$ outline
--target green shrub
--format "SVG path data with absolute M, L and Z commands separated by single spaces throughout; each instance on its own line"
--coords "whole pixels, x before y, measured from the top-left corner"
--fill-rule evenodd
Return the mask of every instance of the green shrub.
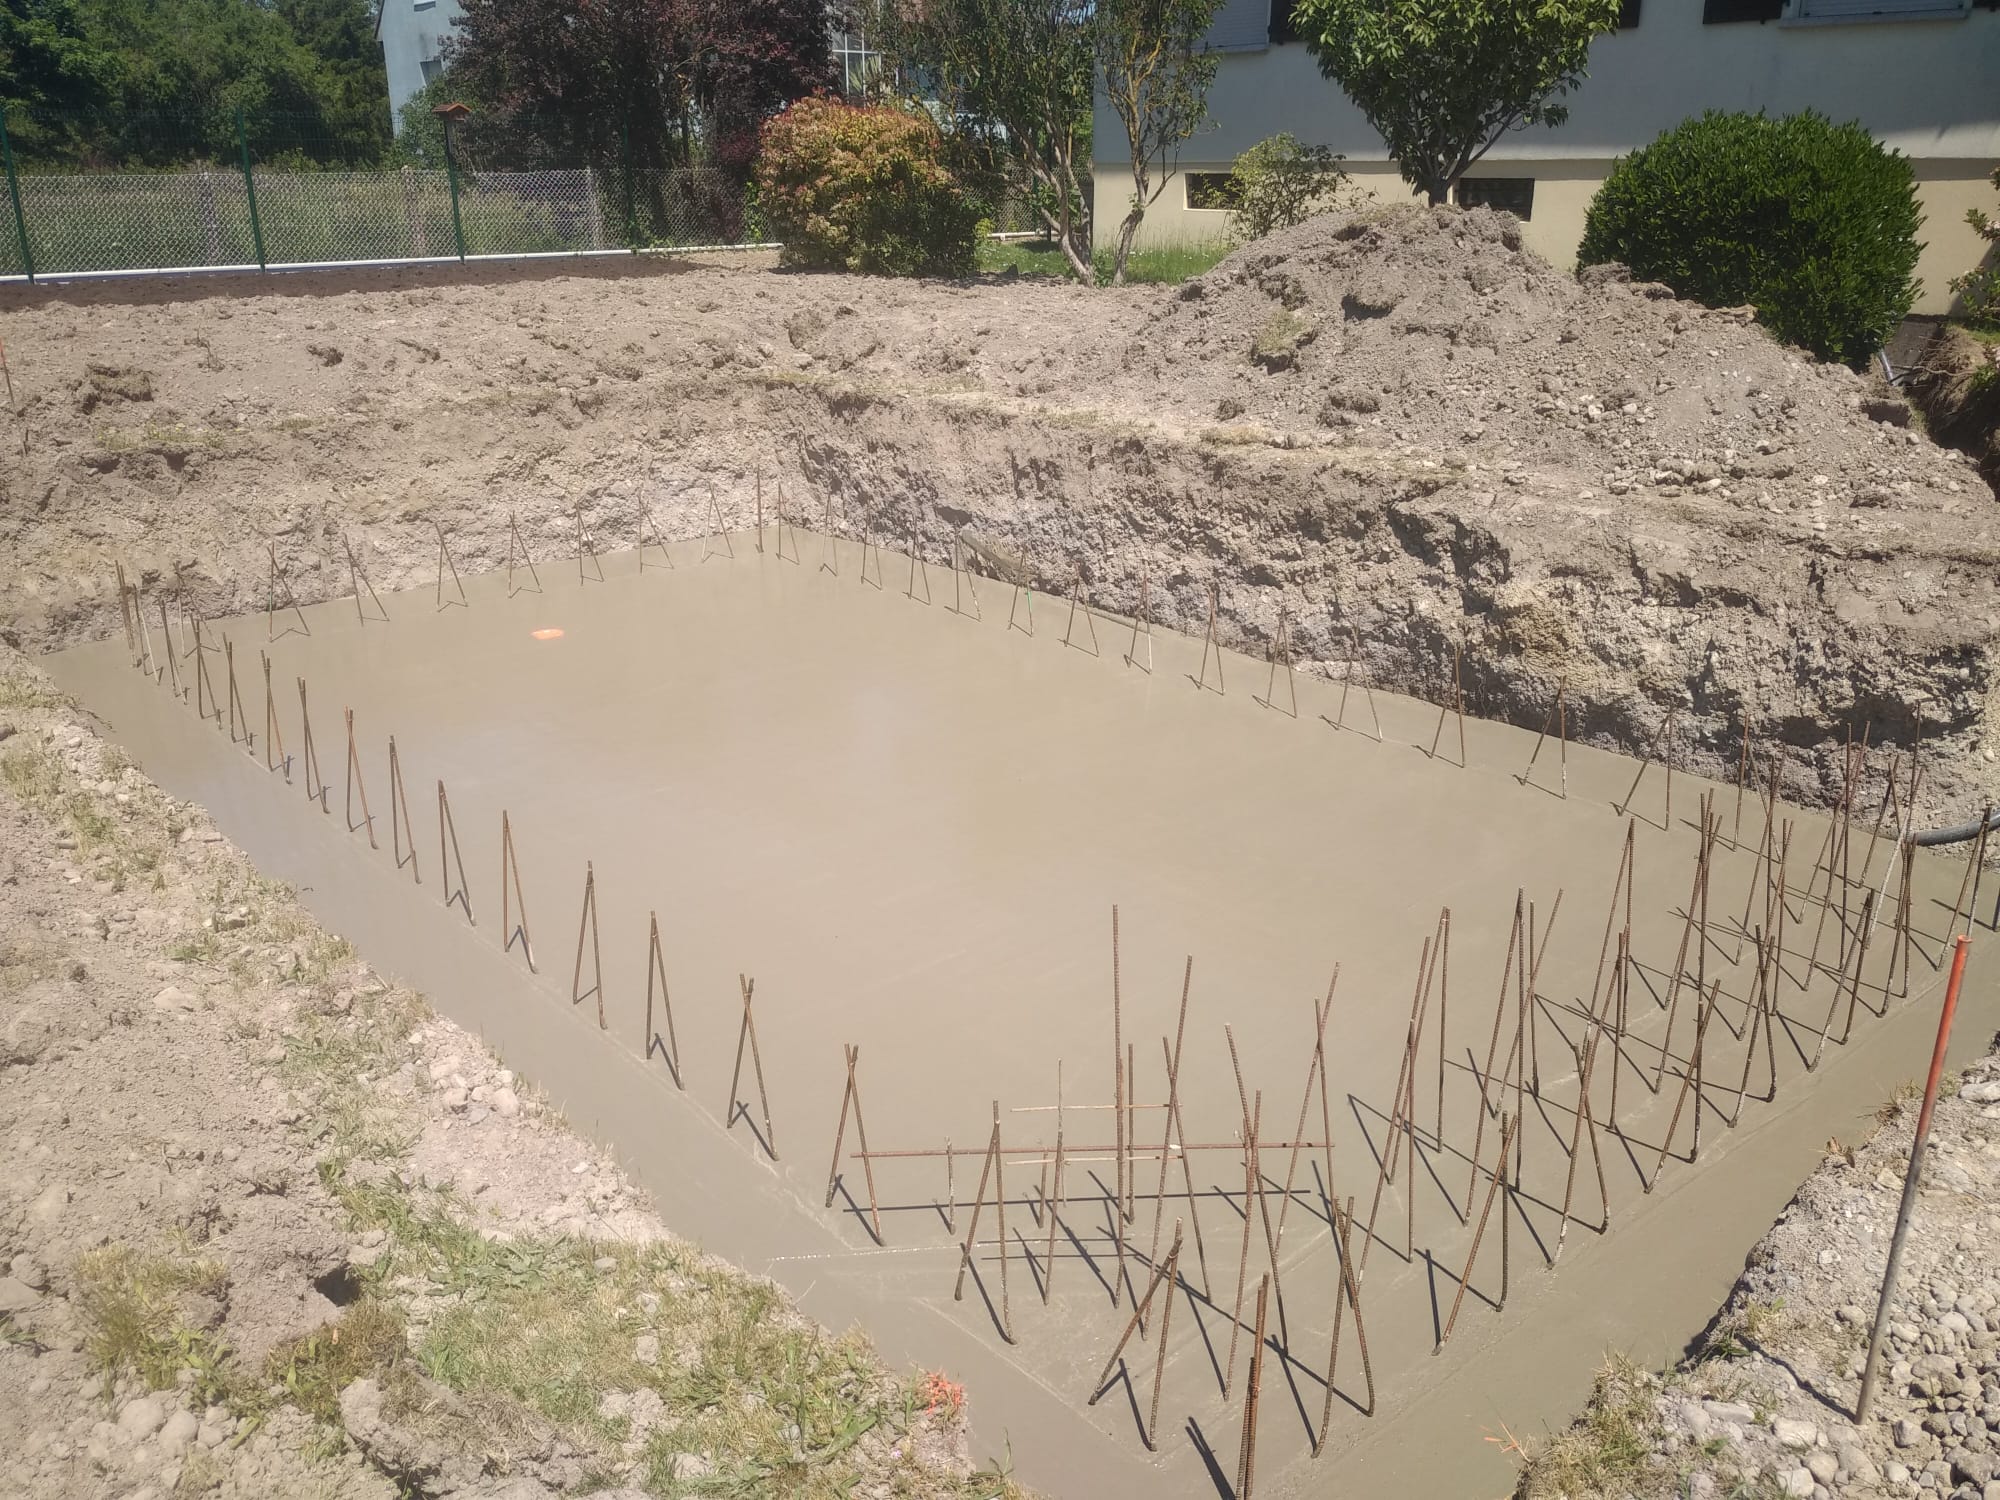
M 1623 262 L 1638 278 L 1665 283 L 1679 294 L 1714 306 L 1751 304 L 1774 334 L 1826 358 L 1858 364 L 1879 348 L 1913 304 L 1920 285 L 1912 275 L 1921 247 L 1915 236 L 1922 221 L 1909 160 L 1881 146 L 1857 123 L 1836 125 L 1811 111 L 1781 118 L 1713 111 L 1683 123 L 1619 162 L 1590 205 L 1578 263 Z
M 1231 174 L 1235 203 L 1231 227 L 1245 239 L 1256 239 L 1279 229 L 1293 227 L 1314 214 L 1334 209 L 1351 197 L 1350 181 L 1341 165 L 1342 157 L 1322 145 L 1304 145 L 1289 133 L 1280 133 L 1255 144 L 1236 159 Z
M 1966 212 L 1966 222 L 1991 246 L 1976 269 L 1949 281 L 1950 290 L 1959 298 L 1962 314 L 1967 321 L 1983 328 L 2000 328 L 2000 258 L 2000 223 L 1981 210 L 1974 207 Z M 2000 188 L 2000 168 L 1996 168 L 1990 179 L 1996 188 Z
M 756 172 L 758 200 L 770 233 L 782 243 L 781 264 L 803 268 L 847 270 L 871 274 L 961 276 L 972 271 L 979 211 L 942 162 L 943 141 L 929 118 L 887 106 L 855 106 L 818 98 L 798 101 L 763 126 Z

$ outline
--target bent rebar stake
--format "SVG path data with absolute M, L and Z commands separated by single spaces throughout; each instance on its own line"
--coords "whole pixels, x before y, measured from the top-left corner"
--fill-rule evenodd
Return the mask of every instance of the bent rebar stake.
M 370 619 L 363 608 L 361 591 L 365 587 L 377 611 L 375 618 L 384 623 L 389 622 L 389 616 L 365 570 L 361 566 L 347 535 L 344 531 L 341 539 L 350 567 L 350 579 L 358 619 L 364 626 Z
M 1033 583 L 1023 584 L 1017 581 L 1013 587 L 1011 598 L 1008 630 L 1020 628 L 1017 624 L 1017 612 L 1024 590 L 1027 602 L 1027 624 L 1023 632 L 1031 637 L 1035 634 L 1032 608 L 1033 600 Z
M 521 886 L 508 811 L 503 809 L 502 820 L 501 881 L 503 900 L 503 931 L 505 938 L 503 953 L 510 952 L 518 936 L 531 973 L 538 972 L 533 956 L 524 896 Z M 520 912 L 519 922 L 514 920 L 513 912 L 517 904 Z
M 1226 695 L 1226 683 L 1222 653 L 1216 634 L 1216 618 L 1218 606 L 1218 594 L 1216 584 L 1210 584 L 1207 623 L 1199 674 L 1193 679 L 1198 689 L 1206 689 L 1206 668 L 1211 648 L 1214 652 L 1218 671 L 1218 682 L 1215 690 L 1222 695 Z
M 1455 706 L 1458 723 L 1458 735 L 1461 753 L 1460 768 L 1466 768 L 1466 752 L 1464 722 L 1464 707 L 1462 687 L 1462 663 L 1463 643 L 1462 639 L 1454 643 L 1453 676 L 1453 704 L 1440 704 L 1440 716 L 1434 734 L 1433 743 L 1428 752 L 1429 758 L 1436 759 L 1443 729 L 1446 719 Z
M 1242 1209 L 1244 1221 L 1239 1260 L 1239 1279 L 1231 1316 L 1231 1339 L 1225 1364 L 1222 1395 L 1226 1401 L 1233 1382 L 1234 1360 L 1240 1334 L 1243 1298 L 1247 1287 L 1247 1269 L 1253 1219 L 1252 1204 L 1259 1167 L 1259 1150 L 1258 1139 L 1261 1120 L 1261 1089 L 1251 1112 L 1243 1116 L 1244 1198 Z
M 1647 752 L 1626 796 L 1621 803 L 1614 804 L 1614 809 L 1621 817 L 1626 814 L 1646 772 L 1664 743 L 1665 751 L 1664 762 L 1666 780 L 1664 825 L 1671 827 L 1672 729 L 1678 707 L 1669 709 Z
M 114 559 L 115 570 L 121 611 L 121 618 L 129 652 L 137 654 L 137 642 L 133 627 L 127 577 L 121 560 Z
M 225 635 L 224 642 L 228 707 L 228 730 L 232 744 L 237 741 L 240 721 L 246 753 L 254 754 L 254 734 L 249 727 L 247 712 L 241 703 L 233 660 L 233 641 Z
M 1042 1299 L 1045 1306 L 1049 1303 L 1053 1277 L 1055 1235 L 1063 1201 L 1063 1176 L 1065 1161 L 1065 1124 L 1062 1076 L 1062 1061 L 1059 1057 L 1057 1067 L 1056 1106 L 1056 1142 L 1053 1163 L 1053 1199 L 1044 1195 L 1043 1204 L 1046 1220 L 1046 1240 L 1042 1286 Z M 947 1232 L 955 1234 L 955 1194 L 952 1183 L 952 1159 L 947 1140 Z
M 328 800 L 330 790 L 319 767 L 308 708 L 306 679 L 299 677 L 297 681 L 301 710 L 303 745 L 301 755 L 303 763 L 306 795 L 320 804 L 323 813 L 330 815 Z
M 515 585 L 516 556 L 526 565 L 532 579 L 534 590 L 538 594 L 542 591 L 535 563 L 519 531 L 516 513 L 509 511 L 509 544 L 507 562 L 507 594 L 510 599 L 519 591 Z M 440 557 L 444 556 L 443 535 L 440 527 Z M 442 575 L 440 571 L 440 608 L 443 607 L 441 592 Z
M 790 527 L 785 512 L 785 497 L 781 482 L 776 487 L 776 506 L 777 516 L 776 527 L 777 541 L 775 550 L 778 561 L 791 560 L 797 567 L 802 565 L 795 528 Z M 785 555 L 785 542 L 789 533 L 792 550 L 789 560 Z
M 1237 1482 L 1234 1500 L 1251 1500 L 1254 1482 L 1256 1437 L 1264 1358 L 1267 1304 L 1271 1287 L 1271 1275 L 1266 1275 L 1259 1288 L 1255 1332 L 1256 1341 L 1253 1349 L 1245 1395 Z
M 206 650 L 202 641 L 202 623 L 198 616 L 194 621 L 193 632 L 195 647 L 195 699 L 198 717 L 205 720 L 211 716 L 203 702 L 215 706 L 213 715 L 219 729 L 223 722 L 223 711 L 209 678 L 206 666 Z
M 455 831 L 455 823 L 450 812 L 444 782 L 440 779 L 437 783 L 437 802 L 439 821 L 441 879 L 445 882 L 444 902 L 448 909 L 454 902 L 462 907 L 469 923 L 477 925 L 469 897 L 469 889 Z M 451 885 L 451 870 L 455 865 L 457 872 L 457 889 Z M 450 857 L 447 861 L 447 844 Z
M 287 783 L 291 781 L 291 758 L 284 750 L 280 725 L 276 716 L 271 680 L 272 663 L 268 655 L 260 650 L 265 685 L 266 709 L 265 734 L 267 772 L 277 770 L 282 766 Z
M 450 556 L 445 534 L 440 523 L 434 522 L 439 544 L 437 577 L 435 593 L 435 606 L 438 611 L 454 606 L 470 608 L 455 562 Z M 454 599 L 448 599 L 443 595 L 442 586 L 447 568 L 451 574 L 458 597 Z M 511 583 L 511 556 L 510 552 L 510 587 Z
M 573 511 L 577 549 L 577 563 L 580 586 L 587 581 L 584 565 L 586 553 L 595 569 L 596 581 L 605 582 L 601 561 L 584 525 L 581 510 L 581 498 L 574 503 Z
M 725 1130 L 731 1130 L 739 1113 L 747 1117 L 748 1105 L 738 1097 L 746 1038 L 752 1062 L 764 1124 L 764 1133 L 760 1140 L 772 1160 L 778 1160 L 772 1123 L 753 1014 L 754 980 L 739 974 L 743 1008 L 731 1085 L 729 1106 L 725 1119 Z
M 1260 698 L 1253 695 L 1254 700 L 1269 708 L 1276 709 L 1274 697 L 1275 677 L 1281 656 L 1287 676 L 1290 701 L 1290 716 L 1297 718 L 1296 686 L 1290 639 L 1289 615 L 1281 606 L 1278 633 L 1270 652 L 1270 672 L 1265 695 Z
M 1560 738 L 1561 789 L 1560 796 L 1567 799 L 1567 734 L 1566 675 L 1559 680 L 1558 691 L 1539 733 L 1527 765 L 1517 779 L 1523 786 L 1532 785 L 1531 775 L 1552 723 L 1557 725 Z
M 843 1044 L 846 1063 L 845 1087 L 836 1133 L 824 1207 L 830 1209 L 840 1181 L 840 1153 L 850 1105 L 853 1111 L 868 1194 L 870 1218 L 874 1237 L 878 1245 L 885 1243 L 879 1216 L 879 1203 L 866 1138 L 857 1078 L 859 1044 Z
M 961 1256 L 954 1291 L 954 1301 L 962 1300 L 965 1276 L 971 1265 L 980 1214 L 984 1204 L 986 1184 L 990 1174 L 995 1186 L 995 1200 L 1001 1258 L 1002 1297 L 1000 1330 L 1004 1340 L 1011 1344 L 1015 1341 L 1011 1328 L 1011 1315 L 1008 1288 L 1008 1246 L 1005 1221 L 1004 1158 L 1001 1142 L 999 1106 L 996 1099 L 993 1103 L 992 1123 L 988 1146 L 966 1239 L 961 1248 Z
M 607 1027 L 602 987 L 602 972 L 596 908 L 594 865 L 587 860 L 586 876 L 572 984 L 572 1006 L 579 1004 L 595 995 L 600 1031 Z M 583 940 L 586 929 L 590 935 L 594 985 L 588 990 L 580 990 L 581 970 L 584 955 Z
M 1124 658 L 1128 666 L 1139 667 L 1136 655 L 1143 620 L 1147 655 L 1145 664 L 1141 669 L 1149 675 L 1153 672 L 1153 636 L 1150 597 L 1149 576 L 1142 570 L 1140 605 L 1132 620 L 1132 638 Z
M 372 812 L 370 811 L 355 738 L 353 709 L 345 707 L 344 714 L 347 737 L 345 788 L 345 819 L 349 833 L 365 826 L 371 849 L 379 848 L 373 830 Z M 363 824 L 356 824 L 352 817 L 354 796 L 358 785 L 363 813 Z
M 916 534 L 913 530 L 909 535 L 910 574 L 904 597 L 914 600 L 917 581 L 921 578 L 924 590 L 922 601 L 928 606 L 934 602 L 928 578 L 927 566 L 919 556 L 919 542 Z
M 1073 627 L 1080 603 L 1089 630 L 1091 641 L 1090 655 L 1101 656 L 1101 648 L 1094 628 L 1094 613 L 1087 599 L 1082 598 L 1082 570 L 1080 565 L 1076 570 L 1063 644 L 1067 647 L 1072 645 Z M 1084 649 L 1078 644 L 1075 649 Z
M 816 571 L 828 572 L 839 578 L 837 537 L 834 528 L 832 500 L 830 495 L 823 500 L 823 534 L 821 563 Z
M 861 547 L 860 582 L 865 585 L 872 583 L 880 592 L 884 589 L 880 547 L 873 541 L 872 533 L 865 514 L 861 524 Z M 875 576 L 872 581 L 868 575 L 868 562 L 871 551 L 875 559 Z
M 275 614 L 278 602 L 278 591 L 282 587 L 285 606 L 292 610 L 298 621 L 298 630 L 310 637 L 311 631 L 286 574 L 277 560 L 274 543 L 266 543 L 270 558 L 271 580 L 267 600 L 267 639 L 275 640 L 279 633 L 275 631 Z M 292 627 L 288 626 L 285 634 L 292 633 Z
M 1496 1196 L 1506 1182 L 1508 1171 L 1507 1163 L 1516 1127 L 1514 1116 L 1503 1114 L 1500 1133 L 1499 1150 L 1495 1172 L 1490 1176 L 1489 1187 L 1475 1231 L 1464 1271 L 1460 1277 L 1450 1313 L 1432 1354 L 1439 1354 L 1452 1333 L 1477 1256 Z M 1503 1205 L 1503 1235 L 1508 1210 Z
M 1357 1345 L 1363 1362 L 1367 1398 L 1362 1415 L 1373 1417 L 1375 1405 L 1375 1390 L 1370 1356 L 1359 1301 L 1359 1287 L 1352 1274 L 1351 1241 L 1354 1201 L 1351 1194 L 1344 1207 L 1336 1200 L 1331 1204 L 1334 1223 L 1333 1235 L 1340 1272 L 1336 1294 L 1322 1416 L 1311 1446 L 1311 1456 L 1318 1458 L 1330 1429 L 1344 1311 L 1351 1307 L 1354 1314 Z
M 652 508 L 648 504 L 643 506 L 645 530 L 642 534 L 639 556 L 640 571 L 644 571 L 649 565 L 646 559 L 646 547 L 649 541 L 659 548 L 663 562 L 649 566 L 677 570 L 659 528 Z
M 733 543 L 728 535 L 712 480 L 708 486 L 712 517 L 716 528 L 713 535 L 704 539 L 704 549 L 701 562 L 705 563 L 712 555 L 724 555 L 733 560 L 735 556 L 733 549 Z M 713 544 L 718 538 L 722 543 L 722 551 L 717 551 Z
M 422 884 L 415 843 L 414 826 L 408 810 L 404 779 L 402 775 L 396 742 L 392 734 L 388 741 L 388 753 L 392 823 L 392 848 L 397 870 L 409 865 L 415 883 Z M 409 848 L 406 854 L 403 848 L 403 835 L 406 829 L 409 835 Z
M 1156 1294 L 1163 1285 L 1167 1288 L 1167 1299 L 1161 1320 L 1150 1414 L 1141 1432 L 1142 1441 L 1150 1451 L 1156 1451 L 1156 1425 L 1167 1347 L 1167 1339 L 1182 1236 L 1180 1222 L 1177 1218 L 1174 1236 L 1166 1260 L 1156 1266 L 1143 1296 L 1135 1306 L 1086 1402 L 1086 1406 L 1094 1406 L 1110 1387 L 1110 1377 L 1134 1332 L 1139 1330 Z
M 661 946 L 656 912 L 649 912 L 650 921 L 646 1007 L 644 1058 L 649 1061 L 656 1048 L 666 1060 L 677 1087 L 685 1088 L 677 1039 L 675 1032 Z M 656 982 L 665 1017 L 666 1037 L 663 1041 L 653 1026 L 654 1000 Z
M 1345 713 L 1358 656 L 1358 633 L 1350 623 L 1348 628 L 1349 648 L 1340 701 L 1335 719 L 1322 714 L 1321 719 L 1337 729 L 1345 729 Z M 1363 677 L 1364 694 L 1368 702 L 1375 728 L 1374 739 L 1378 744 L 1384 740 L 1371 684 Z
M 983 620 L 983 610 L 979 604 L 969 568 L 963 563 L 964 547 L 955 535 L 951 542 L 951 565 L 954 581 L 954 601 L 952 612 L 962 615 L 960 581 L 964 583 L 964 592 L 971 595 L 975 619 Z

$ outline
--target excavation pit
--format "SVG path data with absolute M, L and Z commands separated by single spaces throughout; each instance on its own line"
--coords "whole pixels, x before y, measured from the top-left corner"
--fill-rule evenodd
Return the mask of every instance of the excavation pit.
M 1650 765 L 1300 672 L 935 563 L 785 528 L 496 572 L 424 590 L 199 623 L 176 596 L 140 595 L 146 640 L 95 642 L 46 662 L 167 790 L 191 800 L 365 956 L 483 1035 L 574 1124 L 608 1141 L 683 1234 L 792 1290 L 804 1311 L 968 1384 L 977 1444 L 1052 1493 L 1211 1495 L 1236 1484 L 1258 1288 L 1277 1248 L 1256 1432 L 1256 1493 L 1467 1494 L 1507 1483 L 1500 1435 L 1562 1420 L 1607 1346 L 1668 1358 L 1697 1332 L 1803 1174 L 1927 1056 L 1964 866 L 1914 858 L 1905 995 L 1894 828 L 1876 817 L 1890 758 L 1867 757 L 1845 850 L 1825 818 L 1761 799 L 1771 746 L 1754 745 L 1744 791 L 1669 772 L 1671 736 Z M 1151 1412 L 1163 1291 L 1094 1405 L 1101 1372 L 1180 1220 L 1185 1224 L 1157 1422 Z M 1314 1459 L 1341 1273 L 1331 1206 L 1349 1199 L 1367 1371 L 1348 1302 L 1323 1453 Z M 1988 966 L 1974 962 L 1958 1034 L 1974 1047 L 2000 1014 Z M 1493 1187 L 1503 1117 L 1519 1116 L 1520 1180 Z M 1716 826 L 1702 939 L 1697 871 L 1704 794 Z M 1758 1002 L 1756 928 L 1774 929 L 1783 900 L 1785 937 Z M 1245 1191 L 1243 1104 L 1259 1119 L 1262 1190 Z M 1314 1074 L 1315 1015 L 1338 965 L 1325 1032 L 1326 1113 Z M 1589 1121 L 1577 1127 L 1578 1060 L 1597 1035 Z M 1415 1156 L 1377 1196 L 1380 1158 L 1397 1133 Z M 851 1045 L 874 1185 L 845 1098 Z M 997 1103 L 1007 1256 L 988 1168 Z M 1185 981 L 1176 1125 L 1164 1109 Z M 1413 1082 L 1399 1087 L 1414 1008 L 1423 1010 Z M 1763 844 L 1791 835 L 1780 893 Z M 1049 1222 L 1061 1100 L 1062 1192 Z M 1603 1163 L 1610 1229 L 1600 1234 L 1596 1160 Z

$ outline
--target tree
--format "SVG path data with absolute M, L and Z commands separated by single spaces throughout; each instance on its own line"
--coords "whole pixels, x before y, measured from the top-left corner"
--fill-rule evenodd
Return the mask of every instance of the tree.
M 335 134 L 351 140 L 368 142 L 376 159 L 387 149 L 393 136 L 385 66 L 375 32 L 374 9 L 368 0 L 276 0 L 275 9 L 299 44 L 321 62 L 321 108 Z
M 865 35 L 894 64 L 892 78 L 908 87 L 919 81 L 951 133 L 959 175 L 977 177 L 982 170 L 1013 180 L 1077 277 L 1091 281 L 1090 234 L 1084 183 L 1090 160 L 1093 73 L 1091 0 L 878 0 L 864 18 Z
M 90 34 L 76 0 L 0 0 L 0 114 L 6 115 L 14 150 L 25 158 L 69 155 L 88 119 L 103 104 L 117 60 L 100 39 Z
M 1553 101 L 1582 80 L 1592 38 L 1617 29 L 1622 0 L 1297 0 L 1293 23 L 1326 77 L 1343 87 L 1381 136 L 1406 181 L 1427 194 L 1432 205 L 1446 203 L 1458 178 L 1508 130 L 1563 123 L 1568 109 Z
M 2000 263 L 1996 263 L 1994 249 L 1989 249 L 1978 266 L 1964 275 L 1950 279 L 1949 288 L 1958 297 L 1963 314 L 1967 321 L 1990 328 L 2000 324 Z M 1965 220 L 1980 238 L 1993 247 L 2000 247 L 2000 223 L 1977 207 L 1966 210 Z M 1990 181 L 2000 189 L 2000 168 L 1991 173 Z
M 446 52 L 447 65 L 471 91 L 529 124 L 548 152 L 570 160 L 628 158 L 640 168 L 683 166 L 700 157 L 748 169 L 757 125 L 788 102 L 831 87 L 833 72 L 820 0 L 463 0 L 463 16 Z
M 1206 120 L 1206 93 L 1214 77 L 1218 60 L 1202 41 L 1219 7 L 1219 0 L 1098 0 L 1095 13 L 1097 54 L 1106 98 L 1127 134 L 1134 190 L 1113 251 L 1112 285 L 1123 286 L 1133 241 L 1147 209 L 1157 200 L 1178 169 L 1179 148 Z
M 1294 227 L 1314 214 L 1334 209 L 1353 196 L 1350 180 L 1341 165 L 1342 157 L 1323 145 L 1304 145 L 1289 133 L 1280 133 L 1255 144 L 1237 157 L 1230 174 L 1233 197 L 1232 227 L 1245 239 L 1256 239 L 1279 229 Z

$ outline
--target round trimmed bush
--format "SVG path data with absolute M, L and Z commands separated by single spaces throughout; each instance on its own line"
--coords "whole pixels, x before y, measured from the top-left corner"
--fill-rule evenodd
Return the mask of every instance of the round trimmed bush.
M 1920 285 L 1912 274 L 1922 247 L 1915 237 L 1922 222 L 1910 162 L 1882 146 L 1858 123 L 1836 125 L 1812 111 L 1783 117 L 1713 111 L 1684 122 L 1619 162 L 1590 204 L 1578 265 L 1621 261 L 1639 278 L 1664 283 L 1678 294 L 1714 306 L 1752 305 L 1773 334 L 1824 357 L 1858 365 L 1879 348 L 1914 303 Z
M 854 106 L 822 97 L 799 100 L 763 126 L 756 170 L 758 201 L 769 233 L 782 243 L 781 265 L 891 275 L 964 276 L 973 269 L 979 210 L 943 163 L 944 144 L 935 123 L 925 116 L 886 106 Z

